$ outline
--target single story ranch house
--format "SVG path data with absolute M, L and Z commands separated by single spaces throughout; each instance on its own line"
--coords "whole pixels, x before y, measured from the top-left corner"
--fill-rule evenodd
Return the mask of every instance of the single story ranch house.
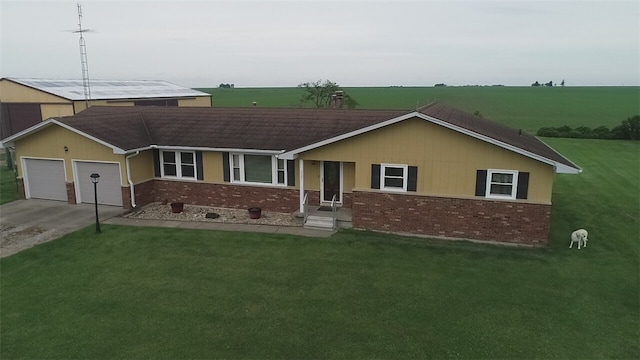
M 233 208 L 260 207 L 264 210 L 289 213 L 305 211 L 304 200 L 312 207 L 334 202 L 351 211 L 353 228 L 431 236 L 537 245 L 546 245 L 549 231 L 552 190 L 554 173 L 577 174 L 580 168 L 534 136 L 435 102 L 416 111 L 380 110 L 238 108 L 92 107 L 74 116 L 49 119 L 4 140 L 3 145 L 15 149 L 19 179 L 22 183 L 25 197 L 51 199 L 77 203 L 94 201 L 91 173 L 100 173 L 98 203 L 122 206 L 127 209 L 165 200 L 197 205 Z

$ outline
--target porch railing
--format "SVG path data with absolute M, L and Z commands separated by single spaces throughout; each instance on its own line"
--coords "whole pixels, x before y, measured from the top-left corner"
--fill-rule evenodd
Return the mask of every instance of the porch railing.
M 334 231 L 337 227 L 337 219 L 336 194 L 334 194 L 332 198 L 331 205 L 332 211 L 333 225 L 333 229 Z
M 304 224 L 306 224 L 308 215 L 308 193 L 305 193 L 303 199 L 303 210 Z

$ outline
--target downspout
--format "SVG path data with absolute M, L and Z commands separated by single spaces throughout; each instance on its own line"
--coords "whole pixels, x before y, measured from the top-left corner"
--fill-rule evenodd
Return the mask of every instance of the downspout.
M 134 185 L 131 177 L 130 158 L 134 157 L 138 155 L 139 155 L 140 151 L 136 151 L 136 152 L 127 156 L 126 157 L 126 163 L 127 179 L 129 184 L 130 190 L 130 198 L 132 209 L 136 209 L 135 194 Z

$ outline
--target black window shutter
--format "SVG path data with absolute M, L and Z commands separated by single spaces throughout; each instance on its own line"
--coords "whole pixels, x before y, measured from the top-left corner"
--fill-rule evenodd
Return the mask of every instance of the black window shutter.
M 198 180 L 202 180 L 204 179 L 203 172 L 203 162 L 202 157 L 203 159 L 202 152 L 203 151 L 196 151 L 195 153 L 196 157 L 197 177 Z
M 158 149 L 154 149 L 152 150 L 154 161 L 154 165 L 155 177 L 161 177 L 160 164 L 160 158 L 159 151 Z
M 228 152 L 224 152 L 222 153 L 223 157 L 223 178 L 225 182 L 230 182 L 230 157 Z
M 371 188 L 374 189 L 380 189 L 380 176 L 381 168 L 380 164 L 372 164 L 371 169 Z
M 407 191 L 413 191 L 413 192 L 417 191 L 417 167 L 415 166 L 409 166 L 408 169 L 407 187 Z
M 295 186 L 295 180 L 296 176 L 295 171 L 295 161 L 293 160 L 287 160 L 287 185 L 290 186 Z
M 516 198 L 519 199 L 527 199 L 528 193 L 529 175 L 531 174 L 528 172 L 519 172 L 518 175 L 518 180 Z
M 486 192 L 487 170 L 477 170 L 475 196 L 486 196 Z

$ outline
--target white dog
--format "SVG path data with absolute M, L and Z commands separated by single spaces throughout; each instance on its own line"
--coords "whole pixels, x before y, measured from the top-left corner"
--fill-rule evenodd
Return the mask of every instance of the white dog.
M 573 243 L 577 241 L 578 247 L 578 249 L 581 249 L 581 246 L 587 247 L 588 235 L 588 234 L 587 230 L 583 229 L 578 229 L 571 234 L 571 239 L 570 248 L 572 248 Z

